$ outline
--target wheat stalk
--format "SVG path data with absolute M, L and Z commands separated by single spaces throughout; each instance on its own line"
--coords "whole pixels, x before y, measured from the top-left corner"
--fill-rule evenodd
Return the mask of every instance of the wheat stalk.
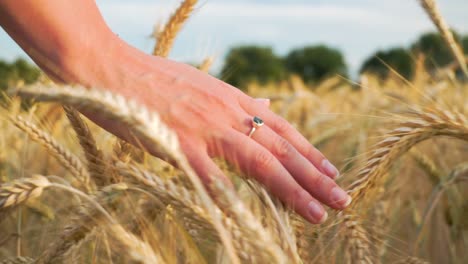
M 18 257 L 14 257 L 6 259 L 0 261 L 0 264 L 33 264 L 35 260 L 29 257 L 24 257 L 20 256 Z
M 189 17 L 194 8 L 194 7 L 198 0 L 184 0 L 180 5 L 176 11 L 171 17 L 161 32 L 157 34 L 157 43 L 153 51 L 153 55 L 164 57 L 167 57 L 173 45 L 175 38 L 182 27 L 184 23 Z
M 203 61 L 198 67 L 199 70 L 204 72 L 207 73 L 209 72 L 209 70 L 213 63 L 213 57 L 209 56 L 210 57 L 205 58 Z
M 263 261 L 270 261 L 274 263 L 286 263 L 287 258 L 282 248 L 275 243 L 271 233 L 266 230 L 254 216 L 252 213 L 236 195 L 233 191 L 228 188 L 220 181 L 214 181 L 214 186 L 213 190 L 217 193 L 213 196 L 216 196 L 218 205 L 223 209 L 223 211 L 230 216 L 239 227 L 243 237 L 249 238 L 254 251 L 260 256 L 262 255 Z M 293 261 L 295 256 L 291 256 L 293 259 L 288 260 Z
M 106 207 L 113 203 L 117 202 L 116 195 L 127 189 L 126 185 L 121 183 L 113 185 L 107 186 L 97 193 L 96 197 L 92 198 L 93 202 L 91 203 L 86 203 L 80 207 L 72 219 L 71 223 L 66 226 L 59 238 L 54 241 L 41 255 L 37 260 L 37 264 L 44 263 L 51 263 L 56 262 L 64 258 L 74 248 L 78 247 L 91 235 L 93 230 L 98 227 L 103 223 L 103 220 L 106 215 L 101 213 L 102 212 L 93 205 L 95 204 L 102 205 Z
M 78 137 L 79 141 L 84 153 L 87 160 L 87 165 L 89 173 L 94 181 L 98 187 L 102 187 L 109 183 L 109 179 L 106 176 L 106 166 L 104 162 L 104 157 L 101 151 L 97 147 L 95 139 L 84 120 L 80 116 L 76 110 L 69 106 L 63 106 L 65 113 Z
M 468 123 L 465 117 L 461 113 L 437 109 L 428 109 L 425 111 L 415 108 L 411 115 L 415 117 L 401 116 L 402 121 L 396 129 L 392 130 L 385 135 L 383 140 L 376 144 L 372 153 L 363 167 L 357 174 L 358 180 L 352 183 L 349 189 L 349 193 L 353 198 L 353 205 L 344 212 L 342 217 L 343 221 L 344 231 L 351 259 L 360 259 L 366 262 L 373 263 L 369 257 L 370 247 L 370 242 L 367 232 L 358 220 L 355 207 L 357 206 L 356 201 L 360 201 L 362 206 L 363 202 L 374 202 L 375 200 L 371 194 L 375 187 L 380 185 L 382 180 L 395 159 L 399 157 L 413 146 L 418 143 L 434 136 L 438 136 L 443 135 L 468 140 Z M 361 200 L 365 193 L 367 198 L 362 201 Z
M 21 96 L 27 98 L 33 98 L 44 101 L 56 101 L 74 106 L 78 109 L 82 108 L 105 115 L 110 119 L 118 121 L 130 129 L 141 141 L 146 143 L 154 149 L 154 153 L 158 153 L 160 157 L 167 157 L 183 170 L 193 185 L 196 192 L 200 197 L 204 207 L 206 207 L 212 218 L 215 227 L 226 249 L 229 256 L 234 263 L 240 263 L 236 254 L 229 234 L 221 222 L 220 215 L 216 213 L 217 208 L 204 188 L 199 178 L 190 166 L 180 148 L 178 139 L 176 134 L 169 129 L 161 120 L 157 114 L 134 102 L 130 102 L 123 97 L 112 93 L 108 91 L 90 90 L 80 87 L 63 86 L 63 87 L 52 85 L 46 88 L 41 85 L 37 86 L 27 86 L 19 88 L 16 92 Z
M 421 5 L 428 15 L 441 34 L 461 68 L 466 77 L 468 77 L 468 70 L 466 60 L 462 50 L 458 43 L 456 41 L 448 25 L 443 18 L 438 8 L 435 0 L 419 0 Z
M 28 134 L 31 139 L 39 143 L 47 149 L 64 167 L 68 169 L 75 178 L 79 180 L 80 183 L 84 185 L 86 189 L 89 189 L 89 175 L 87 171 L 80 161 L 76 156 L 61 145 L 50 135 L 44 131 L 40 129 L 34 124 L 24 119 L 20 116 L 15 116 L 17 117 L 10 116 L 11 122 L 17 127 L 23 131 Z
M 116 240 L 124 247 L 124 251 L 131 257 L 131 259 L 137 263 L 151 264 L 158 263 L 162 263 L 162 257 L 155 253 L 151 246 L 146 243 L 138 238 L 134 235 L 126 231 L 122 226 L 117 224 L 107 225 L 104 227 L 109 230 L 109 235 Z
M 428 264 L 430 263 L 426 261 L 416 257 L 409 256 L 395 262 L 393 263 L 396 264 Z
M 217 234 L 213 232 L 214 225 L 209 214 L 204 207 L 200 199 L 193 191 L 186 188 L 186 187 L 175 184 L 172 180 L 164 180 L 154 174 L 135 165 L 119 162 L 115 165 L 120 174 L 124 176 L 127 181 L 141 187 L 151 193 L 163 203 L 166 204 L 172 204 L 181 214 L 188 230 L 195 230 L 204 231 L 208 237 L 217 238 Z
M 468 140 L 468 122 L 465 116 L 460 113 L 437 109 L 428 109 L 424 111 L 420 109 L 414 109 L 413 115 L 416 117 L 409 118 L 406 116 L 400 117 L 404 120 L 399 125 L 399 127 L 387 133 L 382 141 L 376 144 L 374 150 L 364 166 L 357 174 L 358 179 L 349 186 L 349 192 L 355 202 L 361 198 L 364 194 L 368 195 L 370 190 L 379 183 L 380 180 L 393 163 L 392 161 L 399 157 L 417 143 L 428 139 L 434 136 L 439 136 L 443 135 L 458 138 L 464 140 Z

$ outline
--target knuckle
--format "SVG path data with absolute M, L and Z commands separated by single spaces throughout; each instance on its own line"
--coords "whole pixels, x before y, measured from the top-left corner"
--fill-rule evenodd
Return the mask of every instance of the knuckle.
M 280 118 L 279 118 L 275 121 L 274 126 L 274 130 L 279 134 L 283 135 L 287 133 L 290 129 L 291 128 L 289 123 L 284 119 Z
M 309 144 L 306 148 L 305 153 L 305 157 L 309 159 L 316 160 L 321 160 L 325 159 L 325 156 L 313 146 Z
M 272 166 L 274 161 L 274 157 L 272 155 L 265 151 L 258 151 L 255 156 L 254 162 L 253 166 L 258 169 L 264 169 Z
M 291 157 L 292 154 L 294 154 L 294 147 L 285 139 L 281 137 L 277 139 L 274 146 L 274 154 L 280 159 L 287 159 L 285 158 Z
M 318 172 L 313 173 L 315 174 L 312 179 L 312 183 L 313 187 L 320 187 L 325 185 L 328 178 L 328 177 L 325 176 Z
M 308 196 L 308 193 L 303 189 L 299 187 L 295 188 L 294 189 L 289 196 L 289 202 L 293 207 L 296 206 L 303 200 Z

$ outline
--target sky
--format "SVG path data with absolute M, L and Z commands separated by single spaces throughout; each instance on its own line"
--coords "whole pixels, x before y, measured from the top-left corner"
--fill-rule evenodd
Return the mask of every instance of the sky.
M 429 19 L 419 5 L 417 0 L 243 0 L 200 0 L 194 13 L 177 38 L 170 57 L 175 60 L 194 63 L 198 63 L 208 56 L 215 56 L 214 73 L 220 70 L 227 51 L 234 46 L 251 44 L 271 46 L 278 55 L 285 55 L 292 49 L 308 45 L 325 44 L 342 51 L 352 74 L 357 72 L 361 63 L 377 50 L 400 46 L 407 46 L 421 34 L 435 29 Z M 132 45 L 146 52 L 150 52 L 154 44 L 153 40 L 149 37 L 155 25 L 164 23 L 181 0 L 97 0 L 98 5 L 106 21 L 114 32 Z M 443 16 L 454 29 L 464 34 L 468 34 L 468 0 L 440 0 L 437 1 Z M 9 60 L 22 56 L 27 57 L 8 35 L 0 28 L 0 59 Z

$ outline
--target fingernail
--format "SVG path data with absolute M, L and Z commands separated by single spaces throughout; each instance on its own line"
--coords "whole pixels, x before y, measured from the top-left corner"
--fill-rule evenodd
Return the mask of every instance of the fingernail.
M 309 210 L 309 212 L 315 223 L 321 224 L 321 223 L 325 222 L 328 216 L 327 212 L 319 205 L 314 201 L 312 201 L 308 204 Z
M 336 167 L 332 164 L 331 164 L 329 160 L 325 159 L 322 162 L 322 167 L 326 174 L 334 179 L 338 177 L 339 177 L 339 172 Z
M 269 106 L 270 104 L 270 99 L 264 98 L 256 98 L 255 100 L 260 103 L 264 104 L 265 106 Z
M 330 198 L 332 202 L 336 203 L 342 207 L 344 208 L 348 206 L 351 202 L 352 198 L 343 190 L 339 187 L 334 187 L 331 191 Z

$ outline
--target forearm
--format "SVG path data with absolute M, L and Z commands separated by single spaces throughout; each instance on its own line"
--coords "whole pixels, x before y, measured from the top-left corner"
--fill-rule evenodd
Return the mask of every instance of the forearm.
M 78 71 L 79 67 L 83 67 L 85 62 L 98 57 L 105 56 L 111 47 L 106 47 L 106 44 L 112 45 L 114 36 L 103 20 L 93 0 L 75 0 L 71 1 L 55 0 L 0 0 L 0 24 L 5 30 L 23 49 L 45 72 L 55 79 L 65 82 L 80 82 Z

